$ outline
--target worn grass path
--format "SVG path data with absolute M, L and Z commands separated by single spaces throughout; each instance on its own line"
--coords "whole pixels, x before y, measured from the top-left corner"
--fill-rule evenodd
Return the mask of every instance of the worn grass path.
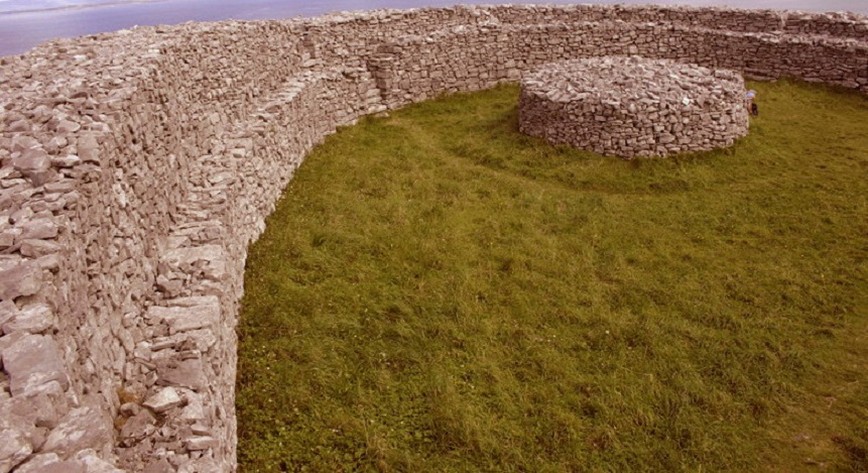
M 868 99 L 824 88 L 783 82 L 756 84 L 762 115 L 753 121 L 751 135 L 730 150 L 672 159 L 630 162 L 549 146 L 518 134 L 515 85 L 423 103 L 342 130 L 312 153 L 290 184 L 263 237 L 251 248 L 241 317 L 238 379 L 239 457 L 242 472 L 311 471 L 503 472 L 654 471 L 868 471 Z

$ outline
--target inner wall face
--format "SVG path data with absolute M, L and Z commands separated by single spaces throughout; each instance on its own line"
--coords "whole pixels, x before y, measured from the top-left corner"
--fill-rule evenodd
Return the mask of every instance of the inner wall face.
M 599 56 L 626 55 L 675 60 L 767 78 L 790 76 L 868 91 L 865 16 L 644 7 L 569 6 L 559 7 L 502 6 L 377 12 L 285 21 L 216 23 L 147 28 L 48 43 L 23 56 L 0 60 L 0 103 L 5 111 L 0 126 L 0 252 L 0 352 L 3 360 L 0 395 L 0 422 L 15 447 L 0 460 L 5 469 L 56 463 L 114 465 L 126 471 L 234 471 L 236 443 L 234 401 L 236 322 L 247 245 L 260 234 L 278 196 L 307 152 L 328 133 L 365 115 L 451 92 L 477 90 L 519 78 L 544 63 Z
M 697 152 L 732 146 L 736 139 L 747 135 L 749 126 L 744 80 L 738 72 L 722 69 L 714 70 L 691 64 L 683 64 L 668 60 L 653 60 L 635 56 L 611 56 L 551 63 L 543 66 L 526 75 L 522 80 L 519 110 L 519 126 L 522 133 L 543 138 L 553 144 L 566 144 L 577 148 L 626 158 L 669 155 L 684 152 Z

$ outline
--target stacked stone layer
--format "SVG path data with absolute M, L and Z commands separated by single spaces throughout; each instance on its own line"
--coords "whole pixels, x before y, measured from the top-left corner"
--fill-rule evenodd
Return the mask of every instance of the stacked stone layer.
M 664 156 L 684 152 L 705 151 L 729 146 L 748 133 L 749 121 L 745 101 L 744 79 L 737 72 L 723 69 L 712 70 L 703 67 L 666 60 L 652 60 L 639 57 L 612 56 L 551 63 L 534 70 L 522 79 L 519 107 L 519 127 L 521 132 L 544 139 L 553 144 L 565 144 L 607 155 L 626 157 Z
M 510 80 L 543 63 L 596 56 L 633 54 L 733 69 L 754 77 L 792 76 L 868 92 L 868 21 L 862 16 L 712 9 L 582 6 L 551 7 L 505 6 L 369 12 L 283 21 L 229 22 L 145 28 L 50 42 L 22 56 L 0 58 L 0 472 L 206 472 L 235 470 L 235 328 L 247 246 L 264 229 L 264 220 L 303 157 L 328 134 L 362 116 L 453 91 L 472 91 Z

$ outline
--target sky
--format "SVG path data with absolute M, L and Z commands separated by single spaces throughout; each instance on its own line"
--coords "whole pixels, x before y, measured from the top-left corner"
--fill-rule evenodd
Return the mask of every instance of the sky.
M 845 9 L 868 12 L 868 0 L 661 0 L 621 0 L 617 1 L 585 0 L 590 3 L 653 3 L 711 5 L 725 4 L 750 8 L 760 6 L 764 8 L 789 8 L 827 10 L 836 10 Z M 137 3 L 171 3 L 171 0 L 0 0 L 0 13 L 31 11 L 38 11 Z M 273 0 L 269 2 L 247 2 L 240 0 L 233 2 L 241 6 L 250 3 L 273 3 L 277 9 L 320 10 L 322 6 L 348 7 L 361 9 L 374 8 L 386 4 L 427 5 L 444 3 L 439 1 L 413 0 L 385 0 L 321 0 L 317 1 L 293 0 Z M 547 3 L 547 0 L 542 0 L 537 3 Z M 228 3 L 219 1 L 214 3 Z M 531 0 L 526 3 L 535 3 Z
M 499 3 L 563 3 L 682 4 L 700 6 L 716 5 L 746 8 L 768 8 L 825 11 L 854 11 L 868 15 L 868 0 L 572 0 L 329 0 L 0 0 L 0 56 L 22 53 L 40 43 L 56 37 L 71 37 L 123 29 L 139 25 L 175 24 L 187 21 L 214 21 L 228 19 L 273 19 L 297 16 L 313 16 L 337 11 L 434 6 L 449 6 L 459 3 L 492 4 Z

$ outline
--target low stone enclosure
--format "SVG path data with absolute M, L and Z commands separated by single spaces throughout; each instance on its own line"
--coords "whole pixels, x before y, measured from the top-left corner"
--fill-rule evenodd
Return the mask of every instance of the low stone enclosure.
M 633 55 L 735 70 L 753 78 L 794 77 L 868 92 L 868 19 L 861 15 L 710 9 L 602 6 L 498 6 L 370 12 L 281 21 L 229 22 L 144 28 L 47 43 L 22 56 L 0 58 L 0 445 L 0 472 L 84 471 L 209 472 L 235 470 L 236 424 L 234 405 L 236 322 L 248 244 L 264 230 L 264 220 L 304 156 L 328 134 L 362 116 L 451 92 L 472 91 L 521 78 L 523 73 L 550 62 L 610 55 Z
M 662 59 L 648 59 L 637 56 L 606 56 L 549 63 L 529 73 L 522 79 L 519 107 L 519 128 L 523 133 L 543 138 L 553 144 L 565 144 L 603 154 L 630 158 L 638 156 L 665 156 L 673 153 L 703 151 L 730 146 L 748 133 L 749 121 L 745 98 L 744 78 L 736 72 L 724 69 L 713 69 Z

